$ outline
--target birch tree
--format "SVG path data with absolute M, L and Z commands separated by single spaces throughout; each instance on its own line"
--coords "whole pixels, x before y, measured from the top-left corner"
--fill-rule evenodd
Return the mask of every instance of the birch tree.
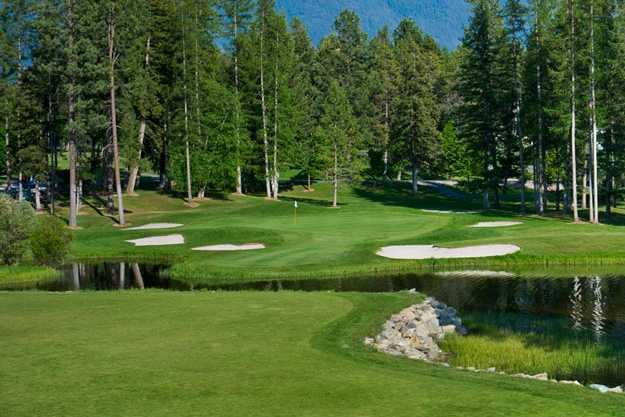
M 248 31 L 252 18 L 254 5 L 253 0 L 223 0 L 222 6 L 226 16 L 226 32 L 229 38 L 231 53 L 232 57 L 233 81 L 235 96 L 235 104 L 233 108 L 237 148 L 236 149 L 237 160 L 236 173 L 236 194 L 243 194 L 242 166 L 243 162 L 242 156 L 243 152 L 244 132 L 242 132 L 242 112 L 240 94 L 240 50 L 239 37 L 240 33 Z
M 331 80 L 327 96 L 322 107 L 322 114 L 317 134 L 318 140 L 325 144 L 327 151 L 326 155 L 329 157 L 328 166 L 330 170 L 332 178 L 333 190 L 332 207 L 337 208 L 339 204 L 338 196 L 340 179 L 345 170 L 349 168 L 348 164 L 350 164 L 352 160 L 347 153 L 350 151 L 349 141 L 349 137 L 357 131 L 356 120 L 352 112 L 347 95 L 345 91 L 336 80 Z

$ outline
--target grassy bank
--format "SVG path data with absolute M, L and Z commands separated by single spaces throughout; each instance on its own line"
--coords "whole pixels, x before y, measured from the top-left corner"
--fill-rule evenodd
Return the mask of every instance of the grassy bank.
M 142 190 L 141 197 L 126 198 L 127 218 L 134 225 L 156 222 L 172 222 L 185 224 L 181 229 L 142 231 L 127 231 L 114 227 L 111 219 L 98 213 L 98 201 L 84 207 L 72 252 L 73 259 L 84 260 L 125 259 L 174 262 L 172 273 L 175 278 L 192 283 L 245 280 L 326 277 L 405 273 L 419 270 L 456 268 L 517 270 L 530 269 L 540 272 L 555 267 L 600 267 L 625 265 L 625 234 L 616 214 L 614 225 L 571 224 L 567 219 L 555 217 L 518 216 L 512 211 L 492 211 L 469 214 L 454 213 L 450 214 L 428 213 L 422 209 L 479 210 L 478 202 L 454 200 L 423 188 L 415 198 L 399 185 L 383 188 L 345 187 L 341 190 L 341 209 L 329 209 L 330 188 L 322 183 L 313 193 L 298 188 L 285 192 L 280 202 L 270 201 L 257 197 L 229 197 L 201 202 L 199 208 L 191 209 L 185 207 L 182 200 Z M 430 244 L 453 247 L 495 243 L 518 244 L 522 249 L 520 253 L 501 258 L 443 261 L 394 261 L 377 257 L 375 253 L 380 246 L 407 244 Z M 192 247 L 223 243 L 257 243 L 264 243 L 268 249 L 259 251 L 218 254 L 192 252 Z M 135 248 L 126 239 L 182 233 L 187 241 L 183 246 Z M 477 229 L 468 227 L 480 221 L 505 220 L 522 220 L 523 225 L 510 228 Z M 296 216 L 293 204 L 295 199 L 300 206 Z
M 281 416 L 362 417 L 388 415 L 409 417 L 441 415 L 471 417 L 514 416 L 615 416 L 622 412 L 625 400 L 622 396 L 603 396 L 591 390 L 441 368 L 375 353 L 362 346 L 362 337 L 375 333 L 390 314 L 419 299 L 418 295 L 398 294 L 208 293 L 127 292 L 123 293 L 88 293 L 55 295 L 34 293 L 0 294 L 0 348 L 4 354 L 0 366 L 0 399 L 3 413 L 12 417 L 133 416 L 187 416 L 210 415 L 225 417 Z
M 36 266 L 0 266 L 0 288 L 5 285 L 24 284 L 37 282 L 56 278 L 60 275 L 57 271 L 52 268 Z

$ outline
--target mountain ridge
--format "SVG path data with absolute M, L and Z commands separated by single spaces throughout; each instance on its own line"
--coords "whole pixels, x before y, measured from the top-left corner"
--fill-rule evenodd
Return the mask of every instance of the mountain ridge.
M 424 32 L 429 34 L 438 41 L 440 45 L 450 49 L 456 48 L 459 44 L 463 34 L 463 28 L 470 15 L 470 4 L 464 0 L 276 0 L 277 8 L 286 14 L 288 18 L 298 17 L 305 23 L 315 44 L 333 31 L 333 23 L 340 12 L 345 9 L 353 10 L 360 16 L 363 30 L 371 36 L 375 35 L 384 25 L 388 25 L 391 30 L 404 18 L 412 18 Z

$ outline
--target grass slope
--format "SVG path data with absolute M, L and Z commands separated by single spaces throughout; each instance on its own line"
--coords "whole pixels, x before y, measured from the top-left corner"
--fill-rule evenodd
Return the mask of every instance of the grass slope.
M 572 264 L 585 265 L 624 264 L 625 234 L 621 225 L 571 224 L 568 219 L 529 217 L 522 218 L 523 225 L 510 228 L 478 229 L 468 227 L 480 221 L 519 219 L 511 207 L 509 211 L 492 211 L 479 214 L 434 214 L 422 212 L 422 208 L 466 210 L 479 208 L 474 202 L 454 200 L 425 189 L 414 198 L 402 187 L 378 189 L 364 187 L 344 188 L 341 194 L 341 209 L 329 209 L 330 188 L 326 185 L 317 185 L 317 191 L 308 193 L 299 188 L 286 193 L 280 202 L 267 201 L 258 197 L 231 197 L 204 202 L 196 209 L 185 208 L 181 200 L 146 191 L 139 197 L 126 199 L 129 221 L 136 225 L 152 222 L 184 223 L 184 228 L 158 231 L 126 231 L 112 226 L 111 220 L 86 206 L 72 251 L 75 260 L 122 258 L 168 260 L 174 262 L 173 273 L 177 278 L 197 283 L 274 278 L 298 278 L 404 272 L 434 266 L 454 266 L 514 269 L 533 265 L 541 268 Z M 495 243 L 516 244 L 523 248 L 520 253 L 506 257 L 476 260 L 434 261 L 393 261 L 376 256 L 375 252 L 380 246 L 400 244 L 433 244 L 452 247 Z M 259 251 L 219 254 L 191 252 L 193 247 L 219 243 L 247 243 L 264 242 L 269 249 Z M 182 232 L 187 241 L 186 245 L 136 248 L 124 240 Z M 293 199 L 300 203 L 296 220 L 294 214 Z
M 490 417 L 506 415 L 552 417 L 621 416 L 625 400 L 620 396 L 599 394 L 590 390 L 436 367 L 371 352 L 361 344 L 363 336 L 373 334 L 388 315 L 419 299 L 414 295 L 267 293 L 206 293 L 127 292 L 53 295 L 37 293 L 0 294 L 0 347 L 3 359 L 0 363 L 0 414 L 12 417 L 166 416 L 273 417 L 287 416 L 320 417 L 435 416 Z

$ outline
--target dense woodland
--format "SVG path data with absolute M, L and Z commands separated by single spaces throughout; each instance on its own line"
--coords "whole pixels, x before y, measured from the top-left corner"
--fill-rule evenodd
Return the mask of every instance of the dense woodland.
M 579 209 L 588 209 L 588 220 L 599 223 L 600 203 L 608 216 L 623 191 L 625 155 L 625 5 L 621 0 L 507 0 L 471 0 L 472 14 L 460 48 L 450 52 L 440 47 L 411 20 L 404 20 L 395 28 L 383 28 L 371 39 L 362 31 L 358 14 L 345 10 L 336 19 L 333 33 L 314 46 L 303 23 L 278 14 L 272 0 L 4 0 L 0 9 L 0 83 L 3 144 L 1 155 L 8 191 L 17 186 L 16 198 L 24 198 L 24 188 L 33 183 L 35 208 L 54 207 L 57 200 L 69 206 L 69 226 L 76 226 L 80 202 L 88 195 L 99 195 L 124 225 L 123 198 L 133 195 L 142 173 L 156 173 L 162 191 L 183 195 L 190 206 L 210 192 L 261 193 L 278 200 L 283 173 L 296 173 L 308 188 L 315 179 L 334 183 L 334 205 L 338 205 L 338 183 L 367 180 L 384 181 L 411 179 L 413 192 L 418 193 L 418 178 L 463 178 L 483 194 L 485 207 L 496 206 L 514 184 L 528 184 L 520 188 L 520 212 L 558 210 L 580 219 Z M 47 188 L 45 200 L 39 190 Z

